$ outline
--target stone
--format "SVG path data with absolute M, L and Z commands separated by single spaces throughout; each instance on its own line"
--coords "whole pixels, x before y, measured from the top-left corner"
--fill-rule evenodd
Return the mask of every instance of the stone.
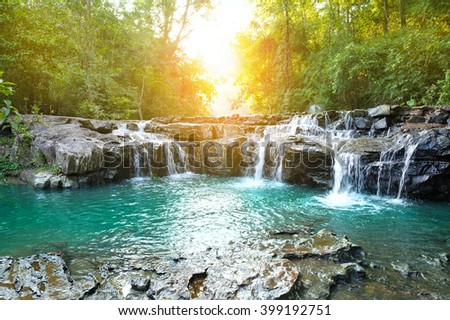
M 146 278 L 140 278 L 132 280 L 131 284 L 131 288 L 137 291 L 143 291 L 143 292 L 148 290 L 150 285 L 150 279 Z
M 427 120 L 426 119 L 424 116 L 412 115 L 412 117 L 411 115 L 407 121 L 409 123 L 423 123 Z
M 79 186 L 78 182 L 76 177 L 72 177 L 64 176 L 65 175 L 61 176 L 61 187 L 64 188 L 78 188 Z
M 450 113 L 450 106 L 439 106 L 439 109 L 448 113 Z
M 98 141 L 87 138 L 82 140 L 80 139 L 64 138 L 56 143 L 55 148 L 55 162 L 60 166 L 62 174 L 71 175 L 75 174 L 80 175 L 100 170 L 102 168 L 103 158 L 103 142 Z
M 15 259 L 10 257 L 0 258 L 0 299 L 41 300 L 56 300 L 83 299 L 86 294 L 96 288 L 99 284 L 98 279 L 92 276 L 88 275 L 84 277 L 79 281 L 75 281 L 67 271 L 67 267 L 63 259 L 58 255 L 41 254 L 28 257 Z
M 367 110 L 369 115 L 372 117 L 379 117 L 390 116 L 391 114 L 391 106 L 387 105 L 382 105 L 375 107 Z
M 368 116 L 368 111 L 363 109 L 357 109 L 353 110 L 353 117 L 358 118 L 364 118 Z
M 51 179 L 55 177 L 54 176 L 53 173 L 47 172 L 39 172 L 34 175 L 32 182 L 32 186 L 37 189 L 47 189 L 51 187 Z
M 62 187 L 61 175 L 53 175 L 50 179 L 50 188 L 53 189 L 57 189 Z
M 392 106 L 391 107 L 391 113 L 398 116 L 405 116 L 410 115 L 412 109 L 410 106 L 406 106 L 394 105 Z
M 407 263 L 403 263 L 397 262 L 398 263 L 393 263 L 391 264 L 393 269 L 399 272 L 406 278 L 416 278 L 423 277 L 423 275 L 421 272 L 413 270 L 411 270 L 411 268 Z
M 355 125 L 357 129 L 364 130 L 370 130 L 372 126 L 372 121 L 364 117 L 356 117 L 354 120 Z
M 429 115 L 428 120 L 427 122 L 432 123 L 443 124 L 447 124 L 447 120 L 449 119 L 449 113 L 445 111 L 442 111 L 438 110 L 433 113 Z
M 386 117 L 383 118 L 379 120 L 374 123 L 374 129 L 377 130 L 386 130 L 388 127 L 388 121 Z

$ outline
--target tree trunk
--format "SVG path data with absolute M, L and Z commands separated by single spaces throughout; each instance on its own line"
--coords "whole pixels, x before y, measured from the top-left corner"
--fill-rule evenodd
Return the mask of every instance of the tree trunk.
M 383 0 L 383 12 L 384 16 L 383 21 L 383 30 L 386 35 L 389 31 L 389 13 L 388 0 Z
M 290 88 L 291 76 L 291 63 L 290 40 L 290 25 L 289 4 L 289 0 L 285 0 L 283 1 L 283 5 L 285 20 L 285 51 L 284 63 L 285 83 L 285 91 L 286 91 Z
M 406 4 L 406 0 L 399 0 L 399 10 L 400 20 L 401 28 L 406 28 L 406 14 L 405 10 Z

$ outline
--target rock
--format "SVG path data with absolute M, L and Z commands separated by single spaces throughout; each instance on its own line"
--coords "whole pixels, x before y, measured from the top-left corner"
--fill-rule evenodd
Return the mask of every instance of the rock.
M 305 140 L 307 141 L 297 142 L 291 144 L 287 144 L 285 150 L 283 169 L 283 181 L 291 183 L 301 184 L 321 188 L 329 188 L 332 182 L 330 169 L 332 161 L 331 150 L 326 145 L 322 145 L 315 141 Z
M 115 128 L 115 124 L 111 121 L 105 121 L 91 120 L 92 127 L 88 129 L 90 129 L 93 130 L 102 134 L 107 134 L 112 133 Z
M 383 118 L 379 120 L 374 123 L 374 129 L 377 130 L 386 130 L 388 127 L 388 122 L 386 117 Z
M 412 131 L 418 131 L 429 130 L 437 128 L 441 128 L 445 127 L 445 126 L 441 124 L 431 123 L 407 123 L 401 127 L 401 130 L 402 128 L 403 132 Z
M 298 269 L 301 275 L 301 285 L 295 292 L 291 298 L 298 300 L 323 300 L 330 299 L 331 291 L 330 289 L 340 283 L 347 283 L 353 281 L 353 279 L 359 279 L 364 278 L 365 272 L 359 265 L 351 263 L 347 264 L 337 264 L 325 260 L 315 259 L 310 259 L 306 260 L 298 260 L 294 262 Z
M 353 110 L 353 117 L 356 118 L 366 118 L 368 115 L 368 111 L 363 109 L 357 109 Z
M 450 106 L 439 106 L 439 109 L 448 113 L 450 113 Z
M 24 258 L 13 259 L 12 257 L 0 258 L 0 299 L 16 299 L 25 300 L 48 299 L 56 300 L 81 299 L 89 292 L 99 285 L 98 280 L 92 276 L 87 276 L 77 282 L 70 275 L 67 270 L 67 266 L 60 256 L 56 255 L 41 254 Z
M 428 121 L 426 122 L 432 123 L 443 124 L 447 124 L 447 120 L 449 119 L 449 113 L 445 111 L 442 111 L 438 110 L 436 111 L 428 117 Z
M 328 298 L 332 289 L 336 284 L 345 283 L 364 277 L 365 272 L 356 262 L 362 254 L 344 237 L 340 237 L 329 231 L 323 230 L 316 233 L 310 233 L 302 228 L 296 228 L 297 232 L 284 233 L 282 238 L 279 232 L 269 233 L 268 237 L 257 243 L 248 243 L 244 240 L 228 248 L 209 248 L 205 251 L 191 253 L 186 256 L 181 256 L 135 261 L 121 261 L 113 262 L 86 276 L 80 275 L 76 278 L 71 277 L 61 256 L 44 254 L 16 259 L 9 257 L 0 258 L 0 298 L 5 299 L 171 299 L 289 299 L 296 298 L 321 299 Z M 286 245 L 297 243 L 296 256 L 285 257 Z M 92 266 L 82 267 L 87 273 Z
M 62 176 L 60 175 L 53 175 L 50 179 L 50 188 L 53 189 L 57 189 L 62 187 L 62 182 L 61 180 Z
M 424 123 L 426 120 L 424 116 L 421 116 L 413 115 L 406 121 L 409 123 Z
M 372 125 L 372 121 L 364 117 L 356 117 L 354 120 L 356 128 L 362 130 L 367 130 L 371 129 Z
M 32 186 L 37 189 L 47 189 L 51 187 L 51 179 L 55 177 L 54 176 L 53 173 L 47 172 L 41 172 L 34 174 L 34 176 L 32 182 Z
M 313 236 L 303 237 L 298 240 L 294 240 L 290 242 L 286 242 L 282 249 L 281 253 L 284 258 L 291 259 L 318 258 L 330 260 L 342 263 L 360 261 L 364 258 L 365 254 L 362 248 L 353 244 L 345 237 L 340 237 L 330 231 L 322 230 Z
M 393 269 L 399 272 L 406 278 L 416 278 L 423 277 L 423 275 L 421 272 L 413 270 L 412 271 L 410 267 L 408 264 L 404 263 L 396 262 L 398 263 L 393 263 L 391 264 L 393 268 Z
M 61 187 L 64 188 L 78 188 L 79 186 L 77 179 L 74 177 L 63 176 L 65 175 L 61 176 Z
M 143 291 L 143 292 L 148 290 L 150 285 L 150 279 L 146 278 L 140 278 L 132 280 L 131 284 L 131 288 L 137 291 Z
M 398 116 L 406 116 L 410 115 L 412 108 L 408 106 L 393 105 L 395 106 L 391 106 L 391 113 Z
M 391 107 L 388 105 L 382 105 L 375 107 L 367 110 L 369 115 L 372 117 L 379 117 L 390 116 L 391 114 Z
M 63 174 L 68 175 L 76 174 L 79 175 L 97 171 L 102 168 L 103 158 L 103 143 L 90 139 L 86 139 L 82 140 L 78 139 L 65 138 L 57 142 L 55 146 L 55 153 L 56 155 L 55 160 L 60 167 Z

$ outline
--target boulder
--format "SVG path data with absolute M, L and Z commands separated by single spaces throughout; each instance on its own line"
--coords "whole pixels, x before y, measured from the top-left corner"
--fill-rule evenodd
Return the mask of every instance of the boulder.
M 369 115 L 372 117 L 379 117 L 390 116 L 391 114 L 391 106 L 387 105 L 382 105 L 375 107 L 367 110 Z
M 34 176 L 32 182 L 32 186 L 37 189 L 46 189 L 51 188 L 52 184 L 51 183 L 52 178 L 54 178 L 54 177 L 53 173 L 47 172 L 41 172 L 34 174 Z
M 358 118 L 364 118 L 368 116 L 368 111 L 363 109 L 357 109 L 353 110 L 353 117 Z
M 364 130 L 370 130 L 372 126 L 372 121 L 367 118 L 363 117 L 356 117 L 354 120 L 355 125 L 357 129 Z
M 327 146 L 312 140 L 304 140 L 304 141 L 291 144 L 286 146 L 284 155 L 282 177 L 284 182 L 300 184 L 326 189 L 330 187 L 332 182 L 331 172 L 332 156 L 332 150 Z
M 55 162 L 60 166 L 62 174 L 69 175 L 80 175 L 92 172 L 98 171 L 102 168 L 103 160 L 103 143 L 97 140 L 86 138 L 87 139 L 64 138 L 55 143 Z
M 391 112 L 393 115 L 400 116 L 405 116 L 410 115 L 412 109 L 410 106 L 406 106 L 394 105 L 395 106 L 391 106 Z
M 374 129 L 377 130 L 386 130 L 388 127 L 388 121 L 386 117 L 383 118 L 379 120 L 374 123 Z

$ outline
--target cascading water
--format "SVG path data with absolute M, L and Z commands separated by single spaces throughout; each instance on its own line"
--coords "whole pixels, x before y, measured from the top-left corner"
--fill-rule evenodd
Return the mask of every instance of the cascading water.
M 167 174 L 171 175 L 187 172 L 186 161 L 186 155 L 183 149 L 178 143 L 145 131 L 146 122 L 141 122 L 137 124 L 137 131 L 128 129 L 126 124 L 120 124 L 118 129 L 114 130 L 113 133 L 126 139 L 129 141 L 132 149 L 132 155 L 134 175 L 135 177 L 152 176 L 154 172 L 152 165 L 156 150 L 162 150 L 165 159 L 164 164 L 167 169 Z
M 410 162 L 411 164 L 411 159 L 418 145 L 419 144 L 414 144 L 416 145 L 410 145 L 406 148 L 404 162 L 404 166 L 402 170 L 402 173 L 401 178 L 399 183 L 399 187 L 397 196 L 397 200 L 401 198 L 405 182 L 406 174 L 409 168 Z
M 421 136 L 415 137 L 409 134 L 405 134 L 394 140 L 391 146 L 385 151 L 381 152 L 380 159 L 377 164 L 378 165 L 377 186 L 377 196 L 388 195 L 396 195 L 397 200 L 401 198 L 404 190 L 408 170 L 414 154 L 421 140 Z M 401 166 L 402 168 L 400 177 L 398 181 L 398 187 L 397 191 L 391 190 L 394 183 L 393 179 L 397 176 L 399 176 L 394 173 L 398 171 Z M 383 193 L 382 186 L 382 178 L 388 176 L 389 178 L 387 185 L 387 189 Z
M 261 180 L 265 177 L 273 179 L 282 182 L 283 170 L 284 148 L 283 142 L 290 136 L 293 136 L 299 133 L 305 136 L 313 136 L 323 132 L 324 130 L 318 126 L 318 121 L 316 117 L 311 115 L 303 116 L 299 116 L 295 115 L 289 123 L 266 127 L 264 131 L 263 136 L 257 143 L 257 149 L 258 159 L 255 163 L 254 171 L 252 176 L 257 180 Z M 266 160 L 270 159 L 270 164 L 269 166 Z

